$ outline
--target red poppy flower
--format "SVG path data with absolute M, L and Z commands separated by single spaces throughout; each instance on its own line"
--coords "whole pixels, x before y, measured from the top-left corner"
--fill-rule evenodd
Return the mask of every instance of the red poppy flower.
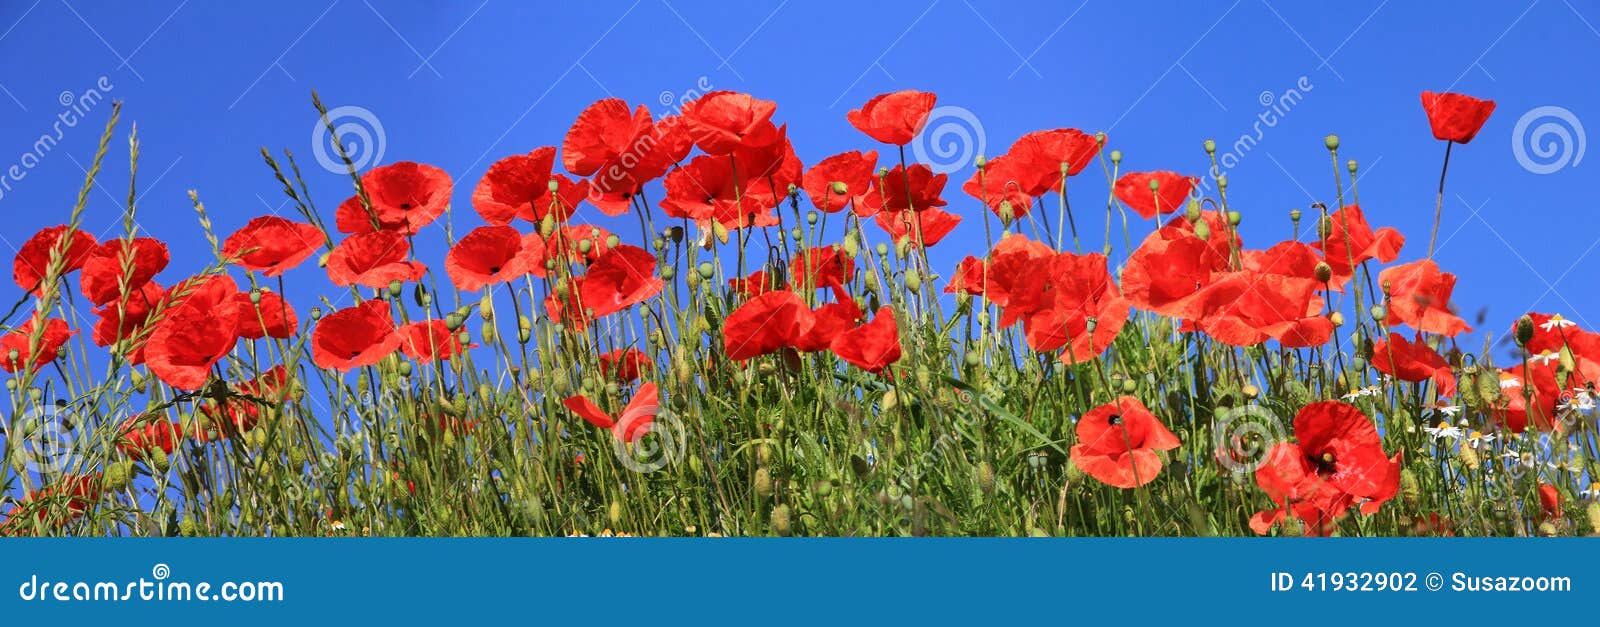
M 757 226 L 776 224 L 776 219 L 768 212 L 778 202 L 768 185 L 747 189 L 734 176 L 734 162 L 725 157 L 697 156 L 686 166 L 675 170 L 666 176 L 664 183 L 667 195 L 660 204 L 667 217 L 700 221 L 716 220 L 729 228 L 742 228 L 753 223 Z
M 1573 387 L 1586 383 L 1600 384 L 1600 334 L 1577 328 L 1577 324 L 1558 315 L 1529 312 L 1528 316 L 1533 324 L 1533 335 L 1523 348 L 1531 356 L 1554 354 L 1559 355 L 1564 348 L 1571 355 L 1577 381 L 1573 383 Z M 1513 323 L 1507 337 L 1516 337 L 1516 323 Z
M 1095 158 L 1103 143 L 1103 136 L 1091 135 L 1075 129 L 1056 129 L 1029 133 L 1017 139 L 1008 154 L 1017 159 L 1018 176 L 1024 182 L 1023 191 L 1029 196 L 1041 196 L 1054 191 L 1060 191 L 1064 178 L 1078 174 Z
M 489 226 L 474 229 L 452 247 L 446 258 L 446 270 L 455 286 L 464 291 L 474 291 L 528 275 L 527 260 L 523 248 L 524 236 L 511 226 Z
M 813 314 L 799 295 L 789 291 L 772 291 L 751 299 L 727 316 L 723 323 L 723 337 L 725 353 L 730 360 L 742 361 L 768 354 L 793 345 L 810 330 L 815 321 Z
M 693 142 L 709 155 L 727 155 L 742 147 L 762 146 L 778 139 L 778 131 L 770 120 L 776 109 L 775 102 L 761 100 L 744 93 L 729 91 L 712 91 L 689 103 L 682 114 Z
M 1403 381 L 1416 382 L 1432 380 L 1437 387 L 1438 395 L 1442 397 L 1454 396 L 1457 390 L 1457 380 L 1449 364 L 1434 350 L 1424 343 L 1419 333 L 1414 342 L 1408 342 L 1399 333 L 1390 332 L 1387 339 L 1377 342 L 1370 362 L 1377 370 Z
M 624 100 L 613 98 L 598 100 L 582 111 L 569 129 L 561 146 L 564 164 L 567 170 L 578 176 L 589 176 L 630 150 L 632 141 L 652 126 L 651 114 L 643 104 L 632 112 Z
M 94 327 L 92 338 L 97 346 L 108 347 L 119 341 L 134 339 L 140 335 L 156 305 L 166 297 L 166 290 L 152 281 L 129 294 L 128 298 L 120 302 L 110 303 L 94 311 L 99 318 Z M 143 341 L 126 353 L 133 365 L 143 364 Z
M 1556 487 L 1550 484 L 1540 483 L 1537 488 L 1541 514 L 1546 519 L 1559 519 L 1563 517 L 1562 502 L 1561 494 Z
M 812 323 L 809 329 L 793 342 L 794 349 L 803 352 L 814 352 L 830 349 L 834 340 L 843 334 L 857 327 L 863 317 L 863 313 L 858 305 L 846 295 L 842 295 L 836 302 L 822 305 L 812 312 Z
M 20 247 L 13 263 L 13 279 L 19 287 L 37 296 L 41 295 L 41 288 L 47 274 L 54 249 L 62 244 L 62 239 L 68 228 L 66 224 L 42 229 Z M 74 229 L 69 242 L 60 253 L 64 262 L 61 272 L 62 276 L 82 268 L 91 253 L 97 246 L 94 236 L 81 230 Z
M 961 221 L 961 216 L 935 208 L 926 210 L 886 212 L 878 213 L 874 220 L 877 225 L 890 235 L 897 244 L 903 242 L 912 245 L 934 246 L 952 232 Z
M 1387 322 L 1392 325 L 1406 324 L 1419 331 L 1455 336 L 1472 328 L 1450 311 L 1449 302 L 1456 280 L 1455 275 L 1441 271 L 1432 260 L 1425 259 L 1384 269 L 1379 276 L 1380 284 L 1389 285 L 1390 299 Z
M 1240 266 L 1245 270 L 1264 275 L 1272 275 L 1309 282 L 1316 288 L 1323 287 L 1316 280 L 1316 265 L 1322 262 L 1320 255 L 1312 245 L 1297 241 L 1290 240 L 1279 243 L 1266 250 L 1239 250 Z
M 1561 423 L 1558 419 L 1558 405 L 1562 399 L 1563 390 L 1556 378 L 1556 363 L 1530 362 L 1523 365 L 1511 366 L 1497 372 L 1501 392 L 1499 402 L 1492 406 L 1489 414 L 1495 423 L 1502 425 L 1514 433 L 1521 433 L 1530 428 L 1548 432 L 1557 431 Z
M 224 440 L 253 429 L 259 422 L 264 408 L 283 404 L 292 389 L 288 385 L 288 372 L 284 366 L 280 365 L 258 375 L 255 379 L 228 384 L 228 388 L 236 397 L 202 403 L 197 410 L 206 420 L 194 422 L 193 431 L 183 435 L 201 443 Z
M 1425 91 L 1421 93 L 1422 105 L 1428 117 L 1433 134 L 1436 139 L 1466 144 L 1474 138 L 1495 108 L 1495 102 L 1491 100 L 1484 100 L 1461 94 L 1445 92 L 1439 93 Z
M 1353 505 L 1360 503 L 1364 514 L 1370 514 L 1397 493 L 1399 485 L 1400 453 L 1390 458 L 1383 452 L 1381 439 L 1372 421 L 1356 407 L 1335 400 L 1309 404 L 1299 412 L 1294 421 L 1294 432 L 1298 443 L 1282 443 L 1270 450 L 1266 463 L 1255 472 L 1258 483 L 1277 506 L 1257 514 L 1251 521 L 1252 528 L 1260 534 L 1291 513 L 1306 523 L 1310 533 L 1324 532 Z M 1285 501 L 1289 503 L 1289 511 L 1283 510 Z
M 373 365 L 395 352 L 403 341 L 396 330 L 389 302 L 374 299 L 354 307 L 337 311 L 323 318 L 313 332 L 312 343 L 314 361 L 319 367 L 344 371 Z
M 659 392 L 656 383 L 644 383 L 618 416 L 612 417 L 601 410 L 594 402 L 581 395 L 568 398 L 563 401 L 563 405 L 585 420 L 598 427 L 611 430 L 615 438 L 621 442 L 636 442 L 649 432 L 654 419 L 660 410 Z
M 862 108 L 848 112 L 847 118 L 851 125 L 876 140 L 884 143 L 902 146 L 911 142 L 922 131 L 938 97 L 933 93 L 908 90 L 876 95 L 864 104 Z
M 836 336 L 830 347 L 836 356 L 853 365 L 874 374 L 878 374 L 901 358 L 902 351 L 893 308 L 885 306 L 875 314 L 873 320 Z
M 1158 452 L 1178 448 L 1182 443 L 1138 398 L 1126 395 L 1089 411 L 1078 421 L 1075 429 L 1079 443 L 1071 447 L 1070 458 L 1073 464 L 1090 476 L 1112 487 L 1127 489 L 1146 485 L 1156 478 L 1163 465 Z
M 460 341 L 459 334 L 450 330 L 444 320 L 428 320 L 406 324 L 398 329 L 400 340 L 399 348 L 405 356 L 425 365 L 438 361 L 448 361 L 469 348 Z
M 84 474 L 66 474 L 59 477 L 53 483 L 28 493 L 6 513 L 8 518 L 0 524 L 0 536 L 12 536 L 34 533 L 33 529 L 20 527 L 25 514 L 31 513 L 43 528 L 59 527 L 80 517 L 101 497 L 102 472 L 92 472 Z
M 59 355 L 61 347 L 77 332 L 70 329 L 64 320 L 52 318 L 41 321 L 41 316 L 35 315 L 26 322 L 0 338 L 0 368 L 14 374 L 29 364 L 29 369 L 35 371 L 44 365 L 55 360 Z M 40 335 L 36 351 L 30 350 L 35 332 Z
M 262 216 L 252 220 L 225 240 L 221 251 L 228 256 L 240 256 L 236 264 L 248 270 L 260 272 L 269 277 L 278 276 L 300 264 L 313 255 L 326 240 L 324 234 L 314 225 L 296 222 L 275 216 Z
M 828 213 L 835 213 L 845 208 L 855 195 L 864 193 L 872 183 L 878 155 L 876 151 L 852 151 L 831 156 L 817 163 L 804 173 L 802 187 L 816 208 Z M 836 183 L 844 184 L 843 194 L 833 190 Z
M 1193 191 L 1194 185 L 1199 181 L 1194 177 L 1181 175 L 1170 171 L 1132 172 L 1123 175 L 1114 183 L 1115 196 L 1147 220 L 1160 214 L 1171 214 L 1183 208 Z M 1156 184 L 1156 189 L 1151 188 L 1152 183 Z
M 411 246 L 400 231 L 384 230 L 350 235 L 329 256 L 327 270 L 330 280 L 337 286 L 360 285 L 376 289 L 386 289 L 393 281 L 408 282 L 418 281 L 428 270 L 421 262 L 406 261 Z
M 654 370 L 654 364 L 648 354 L 638 349 L 619 349 L 602 354 L 599 358 L 599 366 L 603 377 L 607 377 L 622 383 L 629 383 L 638 379 L 644 371 Z
M 504 226 L 517 217 L 538 225 L 547 215 L 553 215 L 556 221 L 564 222 L 589 192 L 586 181 L 575 182 L 563 175 L 552 174 L 556 149 L 552 147 L 539 147 L 527 154 L 508 156 L 492 164 L 475 188 L 472 197 L 474 209 L 491 225 Z M 552 194 L 549 187 L 551 181 L 557 181 L 557 191 Z
M 985 294 L 985 287 L 987 283 L 985 262 L 973 256 L 967 256 L 959 262 L 952 278 L 944 290 L 945 293 L 963 293 L 974 296 L 981 296 Z
M 1332 285 L 1340 289 L 1354 276 L 1355 268 L 1370 259 L 1376 259 L 1381 263 L 1391 263 L 1397 258 L 1405 240 L 1404 236 L 1393 228 L 1385 227 L 1373 232 L 1358 205 L 1348 205 L 1329 216 L 1329 231 L 1326 238 L 1312 242 L 1311 246 L 1322 252 L 1332 271 Z
M 1024 187 L 1024 177 L 1028 175 L 1021 166 L 1019 159 L 1005 154 L 988 160 L 984 168 L 978 170 L 961 186 L 964 192 L 983 203 L 998 217 L 1007 223 L 1027 215 L 1033 204 L 1033 198 L 1026 193 Z M 1009 215 L 1005 210 L 1009 207 Z
M 168 303 L 145 345 L 146 362 L 152 374 L 174 388 L 192 391 L 201 388 L 210 374 L 211 368 L 223 359 L 238 341 L 242 312 L 239 305 L 237 284 L 226 274 L 207 277 L 195 277 L 179 283 L 169 290 Z
M 913 164 L 907 168 L 897 165 L 875 181 L 877 186 L 876 195 L 870 190 L 865 202 L 875 206 L 877 210 L 892 211 L 914 210 L 921 211 L 944 206 L 948 203 L 940 197 L 948 179 L 948 175 L 941 173 L 936 174 L 925 164 Z
M 362 183 L 371 205 L 371 214 L 363 207 L 359 195 L 351 197 L 339 206 L 336 212 L 336 227 L 340 232 L 356 234 L 374 231 L 373 217 L 375 213 L 378 224 L 377 230 L 392 230 L 408 236 L 415 235 L 424 227 L 434 222 L 449 207 L 453 183 L 447 172 L 434 166 L 405 161 L 371 169 L 362 176 Z
M 279 294 L 261 289 L 259 303 L 253 302 L 249 292 L 236 293 L 235 300 L 240 310 L 238 318 L 238 336 L 251 340 L 267 338 L 286 339 L 292 337 L 298 328 L 298 318 L 293 308 Z
M 1003 311 L 1001 324 L 1009 324 L 1020 317 L 1024 323 L 1024 332 L 1030 348 L 1043 352 L 1064 349 L 1061 360 L 1069 364 L 1081 363 L 1096 358 L 1110 347 L 1128 319 L 1130 306 L 1117 292 L 1108 270 L 1106 257 L 1099 254 L 1077 255 L 1070 252 L 1040 258 L 1031 271 L 1043 279 L 1025 285 L 1033 291 L 1023 298 L 1015 298 L 1016 291 L 1008 292 L 1008 304 Z M 1015 264 L 1007 263 L 1007 269 L 1022 270 Z M 1014 290 L 1018 285 L 1013 279 L 1007 286 Z
M 736 167 L 738 176 L 744 180 L 743 187 L 744 193 L 757 196 L 776 206 L 778 200 L 786 196 L 791 185 L 797 187 L 803 184 L 804 167 L 793 150 L 792 144 L 787 137 L 787 127 L 779 127 L 777 138 L 763 145 L 741 147 L 732 153 L 731 161 Z
M 1012 234 L 1003 238 L 990 253 L 984 289 L 987 298 L 1003 309 L 999 327 L 1008 327 L 1028 314 L 1043 309 L 1047 302 L 1042 296 L 1046 288 L 1047 274 L 1036 271 L 1041 265 L 1045 264 L 1056 255 L 1056 251 L 1043 243 L 1034 241 L 1021 234 Z
M 157 449 L 166 454 L 172 454 L 182 436 L 180 424 L 163 419 L 156 420 L 145 424 L 138 424 L 138 418 L 126 420 L 119 428 L 119 433 L 116 445 L 118 451 L 125 455 L 141 458 Z
M 777 290 L 788 290 L 789 286 L 777 276 L 764 270 L 756 270 L 746 277 L 729 279 L 728 283 L 731 290 L 749 297 L 753 297 Z
M 644 249 L 630 245 L 619 245 L 608 251 L 591 264 L 586 274 L 581 277 L 578 291 L 579 303 L 590 312 L 589 316 L 600 317 L 615 313 L 649 299 L 660 293 L 664 286 L 664 281 L 659 278 L 656 258 Z
M 1196 307 L 1202 288 L 1211 283 L 1214 276 L 1228 267 L 1229 254 L 1226 233 L 1218 228 L 1212 229 L 1207 240 L 1200 240 L 1185 218 L 1180 217 L 1151 235 L 1130 255 L 1122 275 L 1123 294 L 1137 307 L 1170 317 L 1196 319 L 1203 317 L 1203 311 Z
M 101 306 L 116 300 L 126 291 L 130 293 L 147 283 L 166 267 L 171 259 L 166 244 L 152 238 L 135 238 L 131 240 L 116 239 L 102 243 L 91 251 L 83 263 L 80 290 L 95 306 Z
M 1198 328 L 1217 341 L 1234 346 L 1254 346 L 1273 338 L 1287 348 L 1303 348 L 1323 345 L 1328 342 L 1333 331 L 1332 322 L 1322 314 L 1324 303 L 1315 293 L 1315 282 L 1306 279 L 1247 271 L 1214 274 L 1211 282 L 1197 294 L 1189 309 L 1198 318 L 1191 318 Z
M 797 254 L 791 262 L 789 268 L 789 273 L 792 282 L 798 286 L 814 289 L 827 288 L 849 284 L 855 277 L 855 259 L 838 246 L 823 246 L 810 248 Z

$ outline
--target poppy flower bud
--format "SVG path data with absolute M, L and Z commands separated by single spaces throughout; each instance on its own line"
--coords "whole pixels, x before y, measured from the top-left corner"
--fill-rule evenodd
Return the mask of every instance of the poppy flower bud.
M 1515 340 L 1520 347 L 1525 347 L 1533 338 L 1535 328 L 1534 322 L 1530 316 L 1524 315 L 1517 320 L 1515 330 Z
M 1113 164 L 1118 164 L 1122 161 L 1123 153 L 1119 150 L 1112 150 L 1110 153 L 1110 159 Z
M 163 475 L 170 469 L 170 460 L 166 452 L 160 447 L 152 447 L 147 460 L 153 469 L 158 473 Z
M 1481 464 L 1481 459 L 1474 448 L 1469 445 L 1464 445 L 1459 447 L 1457 454 L 1457 459 L 1460 464 L 1468 470 L 1472 471 L 1476 471 Z
M 578 249 L 581 254 L 588 254 L 593 248 L 593 242 L 587 238 L 583 238 L 578 243 Z
M 1381 305 L 1375 305 L 1370 308 L 1370 312 L 1373 320 L 1377 322 L 1381 322 L 1386 319 L 1386 308 Z
M 1225 190 L 1228 185 L 1228 178 L 1226 174 L 1221 174 L 1216 177 L 1216 181 L 1219 188 Z
M 553 234 L 557 226 L 554 214 L 547 214 L 547 215 L 541 219 L 539 226 L 539 232 L 542 237 L 548 238 Z
M 400 376 L 409 378 L 413 373 L 413 367 L 411 362 L 407 361 L 401 361 L 398 368 Z
M 761 499 L 769 498 L 773 492 L 773 483 L 770 469 L 764 466 L 757 469 L 753 482 L 753 490 L 757 497 Z
M 1215 140 L 1211 139 L 1207 139 L 1203 141 L 1203 146 L 1206 153 L 1210 154 L 1214 154 L 1216 150 L 1216 144 Z
M 1237 226 L 1242 222 L 1242 214 L 1237 211 L 1229 211 L 1227 214 L 1227 218 L 1230 225 Z
M 313 307 L 308 313 L 309 317 L 314 321 L 319 320 L 323 315 L 323 310 L 319 307 Z
M 1330 134 L 1324 137 L 1325 146 L 1328 150 L 1333 151 L 1337 150 L 1339 147 L 1339 137 L 1335 134 Z
M 1008 227 L 1015 218 L 1015 211 L 1012 203 L 1008 200 L 1003 200 L 1000 204 L 998 214 L 1004 226 Z
M 849 257 L 853 258 L 860 255 L 859 245 L 853 236 L 846 236 L 841 244 L 841 248 Z
M 727 244 L 729 240 L 729 229 L 719 221 L 714 221 L 712 224 L 712 233 L 719 243 L 723 244 Z
M 1194 223 L 1194 233 L 1196 237 L 1202 240 L 1209 240 L 1210 228 L 1208 223 L 1202 221 Z
M 1137 381 L 1131 378 L 1122 380 L 1121 387 L 1125 394 L 1131 394 L 1137 390 Z
M 908 255 L 913 242 L 911 235 L 908 234 L 896 242 L 895 252 L 897 259 L 905 259 Z
M 547 183 L 547 189 L 550 193 L 554 193 L 558 192 L 559 188 L 559 183 L 557 179 L 551 178 Z
M 1319 239 L 1326 239 L 1330 236 L 1332 223 L 1330 218 L 1327 216 L 1323 216 L 1318 219 L 1317 231 Z
M 494 316 L 492 294 L 487 292 L 480 298 L 479 309 L 480 317 L 486 322 L 493 322 Z
M 879 257 L 887 257 L 889 250 L 887 244 L 883 243 L 878 243 L 875 247 L 876 252 Z
M 464 322 L 463 317 L 456 313 L 452 313 L 445 316 L 445 322 L 447 330 L 452 331 L 456 331 L 460 329 Z
M 797 242 L 802 242 L 804 239 L 804 233 L 802 229 L 798 227 L 791 228 L 790 234 L 792 239 Z
M 1314 277 L 1318 283 L 1328 283 L 1331 279 L 1331 266 L 1325 262 L 1318 262 L 1314 267 Z
M 985 168 L 987 164 L 987 159 L 985 155 L 980 154 L 975 157 L 974 162 L 976 168 L 981 170 Z
M 1336 327 L 1342 326 L 1344 323 L 1344 318 L 1341 312 L 1335 311 L 1330 314 L 1329 319 L 1332 324 Z
M 660 268 L 659 273 L 661 278 L 666 281 L 670 281 L 674 279 L 675 275 L 675 267 L 668 265 L 670 266 L 664 266 Z
M 192 516 L 185 515 L 178 523 L 178 532 L 181 537 L 194 537 L 198 535 L 198 526 L 195 520 Z
M 1356 160 L 1352 159 L 1347 161 L 1346 166 L 1349 173 L 1353 175 L 1357 172 L 1358 168 L 1358 164 Z
M 1591 501 L 1585 510 L 1585 513 L 1587 521 L 1593 533 L 1600 534 L 1600 501 Z
M 326 268 L 331 256 L 331 252 L 323 252 L 318 258 L 317 264 L 319 268 Z
M 773 532 L 777 535 L 782 536 L 789 536 L 791 532 L 790 508 L 786 505 L 779 505 L 774 507 L 771 513 L 770 521 Z
M 905 277 L 905 283 L 908 289 L 913 293 L 920 293 L 920 289 L 922 282 L 920 275 L 914 268 L 907 271 Z
M 1289 214 L 1293 222 L 1298 223 L 1302 217 L 1302 213 L 1300 209 L 1296 208 L 1290 210 Z
M 969 350 L 964 357 L 965 364 L 969 367 L 976 367 L 981 364 L 981 355 L 974 350 Z
M 697 267 L 697 271 L 700 277 L 705 280 L 708 280 L 712 279 L 715 273 L 715 266 L 709 262 L 700 262 Z
M 1192 223 L 1197 222 L 1201 219 L 1202 214 L 1201 203 L 1197 200 L 1190 200 L 1186 207 L 1185 212 L 1186 219 Z

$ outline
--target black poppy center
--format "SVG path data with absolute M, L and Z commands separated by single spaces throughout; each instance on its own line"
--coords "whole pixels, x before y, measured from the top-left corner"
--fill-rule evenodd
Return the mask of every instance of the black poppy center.
M 1108 419 L 1108 424 L 1113 425 L 1118 425 L 1122 424 L 1123 420 L 1122 416 L 1119 414 L 1112 414 Z
M 1336 456 L 1331 452 L 1324 452 L 1321 456 L 1314 458 L 1314 462 L 1317 468 L 1319 474 L 1334 474 L 1336 470 Z
M 399 205 L 400 209 L 405 210 L 409 210 L 414 206 L 408 202 L 404 202 Z
M 490 274 L 495 274 L 501 271 L 501 266 L 493 266 L 489 268 Z

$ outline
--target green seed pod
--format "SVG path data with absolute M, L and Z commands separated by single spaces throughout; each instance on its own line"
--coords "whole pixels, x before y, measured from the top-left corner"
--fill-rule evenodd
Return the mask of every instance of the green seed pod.
M 790 234 L 791 238 L 796 242 L 800 242 L 804 240 L 804 233 L 802 229 L 798 227 L 791 228 Z
M 195 537 L 199 535 L 198 525 L 193 517 L 186 515 L 180 519 L 178 526 L 179 535 L 183 537 Z
M 1203 143 L 1203 148 L 1207 154 L 1214 154 L 1216 150 L 1217 145 L 1214 139 L 1206 139 Z
M 1208 240 L 1210 235 L 1210 228 L 1208 223 L 1202 221 L 1194 223 L 1194 233 L 1196 237 L 1202 240 Z
M 1339 137 L 1334 134 L 1330 134 L 1324 137 L 1325 147 L 1331 151 L 1336 151 L 1339 147 Z
M 805 217 L 806 220 L 809 225 L 816 225 L 820 219 L 820 215 L 817 211 L 813 210 L 812 211 L 808 211 Z
M 908 289 L 913 293 L 920 293 L 922 282 L 920 275 L 915 268 L 907 270 L 905 277 L 905 283 Z
M 1300 209 L 1296 208 L 1291 210 L 1290 213 L 1291 220 L 1296 223 L 1300 221 L 1302 217 L 1302 213 Z
M 1346 164 L 1348 172 L 1352 175 L 1356 174 L 1358 169 L 1358 165 L 1357 161 L 1352 159 L 1353 160 L 1348 160 Z
M 715 274 L 715 266 L 709 262 L 700 262 L 697 267 L 697 272 L 700 277 L 705 280 L 709 280 L 713 278 Z
M 1586 518 L 1591 530 L 1591 533 L 1600 534 L 1600 502 L 1592 501 L 1586 507 L 1585 512 Z
M 984 461 L 979 464 L 977 471 L 977 481 L 980 491 L 986 494 L 991 494 L 994 492 L 996 480 L 995 468 L 990 462 Z
M 771 497 L 773 493 L 773 483 L 770 471 L 767 467 L 763 466 L 758 468 L 755 474 L 753 482 L 753 487 L 755 495 L 761 499 L 766 499 Z
M 1201 220 L 1202 214 L 1202 207 L 1200 201 L 1191 199 L 1186 206 L 1185 211 L 1185 216 L 1188 221 L 1192 223 L 1197 223 Z
M 390 282 L 388 287 L 389 299 L 398 299 L 403 295 L 404 291 L 402 282 L 395 280 Z
M 1385 307 L 1381 305 L 1375 305 L 1370 308 L 1370 312 L 1373 320 L 1377 322 L 1381 322 L 1385 320 L 1387 316 L 1387 312 Z
M 1121 387 L 1124 394 L 1131 394 L 1136 391 L 1138 386 L 1136 381 L 1131 378 L 1122 380 Z
M 888 245 L 881 242 L 875 246 L 875 251 L 879 257 L 887 257 L 889 250 Z
M 620 501 L 612 501 L 608 507 L 608 520 L 613 527 L 617 527 L 621 524 L 623 509 Z
M 676 271 L 674 266 L 667 265 L 660 268 L 659 273 L 662 280 L 667 281 L 674 280 Z
M 1533 339 L 1535 327 L 1534 322 L 1531 317 L 1527 315 L 1523 315 L 1516 321 L 1515 335 L 1515 339 L 1519 347 L 1525 347 Z
M 844 182 L 840 181 L 833 181 L 830 186 L 831 191 L 833 194 L 843 196 L 848 195 L 849 191 L 848 185 Z
M 164 450 L 158 447 L 154 447 L 151 451 L 147 460 L 156 472 L 163 475 L 170 469 L 170 459 Z
M 447 330 L 452 331 L 457 331 L 463 326 L 464 322 L 463 317 L 455 313 L 445 315 L 445 322 Z
M 1414 472 L 1408 469 L 1401 470 L 1400 480 L 1401 494 L 1405 503 L 1409 507 L 1415 507 L 1419 501 L 1421 496 L 1421 491 L 1420 484 Z
M 612 234 L 607 236 L 605 242 L 607 249 L 614 248 L 620 244 L 620 237 L 614 234 Z
M 102 475 L 102 488 L 109 491 L 119 491 L 127 487 L 131 482 L 134 472 L 134 462 L 127 460 L 107 464 Z
M 1233 226 L 1238 226 L 1242 221 L 1242 214 L 1237 211 L 1229 211 L 1227 214 L 1228 223 Z
M 981 355 L 975 350 L 969 350 L 964 357 L 965 364 L 969 367 L 977 367 L 981 362 Z
M 557 223 L 553 213 L 546 215 L 541 221 L 539 227 L 539 232 L 542 237 L 548 238 L 553 234 L 557 227 Z
M 1119 150 L 1111 150 L 1109 156 L 1113 164 L 1120 164 L 1123 157 L 1123 153 Z

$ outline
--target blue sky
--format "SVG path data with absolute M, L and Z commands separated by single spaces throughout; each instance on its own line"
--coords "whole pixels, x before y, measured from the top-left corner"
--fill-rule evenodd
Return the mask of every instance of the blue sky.
M 6 0 L 0 8 L 0 169 L 23 166 L 0 196 L 0 253 L 7 255 L 36 229 L 65 221 L 109 106 L 87 106 L 87 121 L 63 130 L 58 145 L 39 153 L 33 145 L 92 88 L 125 102 L 124 120 L 137 122 L 143 143 L 140 225 L 172 246 L 174 263 L 161 278 L 166 284 L 200 269 L 209 253 L 184 193 L 197 188 L 224 235 L 256 216 L 289 209 L 257 153 L 261 145 L 302 155 L 317 205 L 328 213 L 349 191 L 349 180 L 316 165 L 309 91 L 316 88 L 330 107 L 360 107 L 382 126 L 380 163 L 414 159 L 440 166 L 455 176 L 459 229 L 480 224 L 469 208 L 471 187 L 495 158 L 557 143 L 579 111 L 594 100 L 612 95 L 660 111 L 682 94 L 710 86 L 775 100 L 803 161 L 875 144 L 846 123 L 845 112 L 881 92 L 912 88 L 938 92 L 941 104 L 968 110 L 984 154 L 998 155 L 1023 132 L 1060 126 L 1107 132 L 1129 168 L 1204 172 L 1202 140 L 1258 137 L 1228 172 L 1230 205 L 1244 212 L 1246 243 L 1264 248 L 1289 234 L 1288 209 L 1336 201 L 1332 170 L 1322 137 L 1331 131 L 1342 136 L 1341 158 L 1360 159 L 1362 204 L 1373 223 L 1398 227 L 1409 237 L 1401 262 L 1424 256 L 1443 146 L 1431 137 L 1417 97 L 1423 89 L 1459 91 L 1499 101 L 1499 107 L 1476 141 L 1453 152 L 1438 262 L 1461 277 L 1455 300 L 1469 320 L 1482 307 L 1497 334 L 1528 308 L 1600 321 L 1600 295 L 1590 288 L 1600 263 L 1584 182 L 1594 180 L 1598 157 L 1578 155 L 1584 121 L 1600 129 L 1600 6 L 1565 0 L 1429 3 L 1374 0 L 1198 2 L 912 3 L 646 0 L 637 2 L 529 3 L 500 0 L 424 3 L 343 0 L 335 3 L 97 2 L 86 0 Z M 90 202 L 86 227 L 99 233 L 119 225 L 128 172 L 120 141 Z M 942 270 L 984 241 L 976 203 L 958 193 L 969 166 L 956 171 L 944 197 L 969 220 L 933 256 Z M 1550 158 L 1519 157 L 1513 146 L 1519 120 L 1540 106 L 1554 116 L 1524 124 L 1524 137 L 1552 118 L 1571 136 Z M 1073 189 L 1081 227 L 1097 248 L 1107 185 L 1095 175 Z M 326 294 L 334 291 L 309 267 L 301 280 Z M 7 282 L 0 295 L 12 301 L 19 292 Z M 1281 99 L 1292 88 L 1301 96 L 1288 107 Z M 1261 115 L 1276 107 L 1272 124 L 1258 125 Z

